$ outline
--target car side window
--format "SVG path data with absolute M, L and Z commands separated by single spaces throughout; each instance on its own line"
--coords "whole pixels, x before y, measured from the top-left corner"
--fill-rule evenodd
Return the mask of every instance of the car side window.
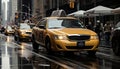
M 44 19 L 39 22 L 38 23 L 36 26 L 39 27 L 41 25 L 42 26 L 46 26 L 46 20 Z

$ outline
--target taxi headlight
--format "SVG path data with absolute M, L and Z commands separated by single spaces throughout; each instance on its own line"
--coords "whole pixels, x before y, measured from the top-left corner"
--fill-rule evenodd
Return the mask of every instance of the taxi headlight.
M 67 40 L 67 36 L 63 35 L 56 35 L 53 37 L 57 40 Z
M 21 34 L 25 34 L 26 32 L 25 31 L 21 31 Z
M 7 32 L 11 32 L 13 30 L 7 30 Z
M 9 32 L 9 30 L 6 31 Z
M 99 39 L 97 35 L 93 35 L 95 36 L 91 36 L 91 39 Z

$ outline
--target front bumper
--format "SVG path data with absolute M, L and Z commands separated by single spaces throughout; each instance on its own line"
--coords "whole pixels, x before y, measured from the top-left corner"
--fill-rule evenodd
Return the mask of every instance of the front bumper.
M 99 44 L 99 40 L 91 40 L 85 41 L 85 42 L 84 46 L 78 46 L 77 42 L 78 44 L 78 41 L 72 41 L 60 40 L 56 40 L 55 43 L 52 44 L 52 49 L 56 51 L 74 51 L 87 50 L 97 50 L 97 48 Z
M 12 31 L 8 31 L 10 32 L 5 32 L 5 34 L 14 34 L 14 32 Z
M 31 34 L 22 34 L 18 37 L 20 37 L 20 39 L 24 40 L 23 39 L 31 41 L 31 36 L 32 38 Z

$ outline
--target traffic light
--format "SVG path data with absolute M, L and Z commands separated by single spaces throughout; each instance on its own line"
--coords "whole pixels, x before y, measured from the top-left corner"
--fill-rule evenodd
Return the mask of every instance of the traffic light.
M 70 8 L 74 8 L 74 1 L 72 0 L 70 0 L 69 5 L 70 3 Z

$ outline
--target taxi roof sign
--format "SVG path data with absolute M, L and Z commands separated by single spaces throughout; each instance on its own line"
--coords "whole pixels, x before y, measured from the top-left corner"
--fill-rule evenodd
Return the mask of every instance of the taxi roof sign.
M 54 10 L 51 15 L 51 17 L 56 16 L 61 17 L 65 17 L 66 16 L 66 12 L 63 10 Z

